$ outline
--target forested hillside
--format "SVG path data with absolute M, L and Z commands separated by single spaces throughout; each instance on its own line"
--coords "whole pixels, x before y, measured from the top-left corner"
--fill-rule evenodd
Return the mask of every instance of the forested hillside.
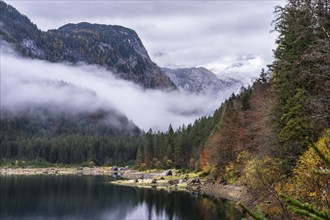
M 267 73 L 263 72 L 259 78 L 252 87 L 246 88 L 242 88 L 240 94 L 236 95 L 234 94 L 222 104 L 222 106 L 210 117 L 204 117 L 197 120 L 193 125 L 183 126 L 174 132 L 170 125 L 167 133 L 154 133 L 150 130 L 146 135 L 146 145 L 139 148 L 137 158 L 137 162 L 143 166 L 150 167 L 167 168 L 173 166 L 179 168 L 202 169 L 209 173 L 213 168 L 213 173 L 218 177 L 222 176 L 222 170 L 227 163 L 236 159 L 236 157 L 242 150 L 250 150 L 255 151 L 267 144 L 273 139 L 270 129 L 268 125 L 268 116 L 267 109 L 270 103 L 269 96 L 270 86 L 267 82 Z
M 137 127 L 124 116 L 115 115 L 115 112 L 100 112 L 95 113 L 64 116 L 52 116 L 48 113 L 40 114 L 33 116 L 2 118 L 0 125 L 0 156 L 2 164 L 8 164 L 8 161 L 15 162 L 11 160 L 30 161 L 67 164 L 83 164 L 88 162 L 92 162 L 97 165 L 102 165 L 123 164 L 131 162 L 135 159 L 138 145 L 142 144 L 141 130 Z M 111 125 L 107 120 L 121 120 Z
M 248 187 L 256 199 L 255 204 L 259 204 L 260 209 L 269 219 L 299 219 L 301 215 L 314 217 L 311 219 L 329 219 L 329 215 L 316 210 L 330 210 L 330 181 L 329 174 L 330 138 L 329 128 L 330 118 L 330 1 L 317 0 L 307 1 L 290 0 L 286 6 L 276 8 L 274 24 L 275 30 L 279 32 L 276 49 L 274 53 L 275 60 L 269 67 L 269 71 L 262 71 L 258 80 L 249 88 L 241 90 L 240 94 L 231 96 L 211 117 L 198 120 L 193 126 L 184 127 L 175 132 L 170 128 L 167 134 L 147 134 L 147 145 L 139 149 L 137 159 L 141 167 L 167 167 L 171 165 L 181 168 L 200 169 L 211 178 L 223 184 L 243 185 Z M 316 209 L 302 205 L 296 198 L 313 205 Z M 281 195 L 288 195 L 294 198 L 288 197 L 282 198 Z M 285 200 L 290 204 L 288 210 Z
M 259 78 L 249 88 L 242 88 L 240 94 L 234 94 L 226 100 L 212 116 L 200 118 L 190 125 L 185 125 L 174 131 L 171 125 L 166 133 L 149 131 L 140 135 L 112 137 L 99 133 L 87 136 L 84 130 L 73 130 L 69 125 L 67 131 L 50 137 L 40 133 L 40 129 L 35 133 L 29 133 L 32 123 L 27 128 L 24 121 L 2 121 L 0 157 L 2 161 L 6 160 L 41 159 L 53 163 L 81 163 L 87 161 L 92 161 L 99 165 L 120 163 L 134 160 L 137 167 L 141 169 L 152 168 L 177 168 L 203 171 L 203 175 L 212 180 L 224 184 L 231 184 L 247 187 L 254 197 L 253 205 L 258 205 L 260 211 L 269 219 L 301 219 L 306 216 L 316 219 L 329 219 L 330 201 L 330 178 L 329 174 L 330 140 L 330 0 L 289 0 L 285 6 L 276 8 L 274 26 L 279 35 L 274 53 L 274 61 L 266 71 L 262 70 Z

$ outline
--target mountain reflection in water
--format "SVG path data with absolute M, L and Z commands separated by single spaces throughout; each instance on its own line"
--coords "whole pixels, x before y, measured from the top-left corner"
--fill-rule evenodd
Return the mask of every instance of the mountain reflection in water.
M 138 188 L 114 185 L 109 183 L 112 179 L 108 177 L 78 176 L 0 176 L 0 219 L 106 219 L 187 219 L 191 220 L 196 219 L 240 219 L 241 215 L 233 205 L 225 201 L 221 202 L 216 202 L 208 198 L 193 195 L 183 192 Z

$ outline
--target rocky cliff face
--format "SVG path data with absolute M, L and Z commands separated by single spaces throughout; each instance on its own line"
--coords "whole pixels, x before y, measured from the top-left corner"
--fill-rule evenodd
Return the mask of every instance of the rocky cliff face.
M 175 69 L 163 68 L 163 70 L 168 77 L 172 80 L 179 89 L 190 92 L 200 94 L 206 94 L 210 95 L 214 94 L 218 94 L 227 89 L 233 87 L 239 87 L 242 83 L 241 81 L 226 77 L 218 78 L 215 74 L 203 67 L 197 68 L 185 68 Z
M 89 64 L 96 64 L 114 72 L 120 78 L 134 82 L 146 88 L 152 88 L 168 90 L 172 90 L 176 88 L 172 81 L 168 78 L 156 64 L 152 62 L 146 50 L 136 32 L 131 29 L 114 25 L 108 25 L 92 24 L 84 22 L 77 24 L 67 24 L 55 30 L 50 30 L 46 32 L 41 31 L 25 16 L 21 14 L 14 8 L 4 2 L 0 2 L 0 38 L 14 44 L 17 51 L 24 55 L 53 62 L 69 62 L 74 63 L 83 62 Z

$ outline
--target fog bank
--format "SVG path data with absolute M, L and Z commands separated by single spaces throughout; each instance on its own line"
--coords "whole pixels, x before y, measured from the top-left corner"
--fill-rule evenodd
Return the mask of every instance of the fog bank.
M 138 126 L 147 131 L 150 127 L 155 131 L 166 131 L 170 123 L 175 129 L 184 124 L 191 123 L 199 117 L 212 114 L 221 104 L 235 89 L 232 89 L 225 92 L 220 96 L 214 97 L 199 95 L 194 95 L 176 91 L 172 92 L 164 92 L 156 90 L 146 90 L 135 84 L 117 78 L 110 72 L 98 66 L 81 64 L 75 65 L 64 63 L 56 64 L 43 61 L 20 57 L 13 52 L 6 46 L 2 43 L 1 52 L 1 111 L 5 110 L 17 115 L 26 113 L 26 108 L 32 112 L 36 109 L 43 107 L 51 109 L 54 114 L 76 114 L 86 112 L 93 112 L 101 109 L 105 110 L 114 109 L 123 113 Z

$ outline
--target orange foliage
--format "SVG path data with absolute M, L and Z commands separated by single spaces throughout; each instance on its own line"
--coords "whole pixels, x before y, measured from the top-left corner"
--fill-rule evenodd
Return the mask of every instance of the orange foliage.
M 206 141 L 205 147 L 200 154 L 200 163 L 201 167 L 209 165 L 214 165 L 217 169 L 217 175 L 221 176 L 225 174 L 225 169 L 228 164 L 236 159 L 238 155 L 241 151 L 247 150 L 251 152 L 258 152 L 262 151 L 262 155 L 267 155 L 273 145 L 271 140 L 272 138 L 272 132 L 268 123 L 268 110 L 270 105 L 270 101 L 268 94 L 269 86 L 265 85 L 255 85 L 249 99 L 249 108 L 246 110 L 242 110 L 241 101 L 239 97 L 227 101 L 224 105 L 216 128 Z
M 203 169 L 203 167 L 209 166 L 210 164 L 210 157 L 211 159 L 210 153 L 210 149 L 208 148 L 204 148 L 200 153 L 199 158 L 200 164 L 200 168 Z

